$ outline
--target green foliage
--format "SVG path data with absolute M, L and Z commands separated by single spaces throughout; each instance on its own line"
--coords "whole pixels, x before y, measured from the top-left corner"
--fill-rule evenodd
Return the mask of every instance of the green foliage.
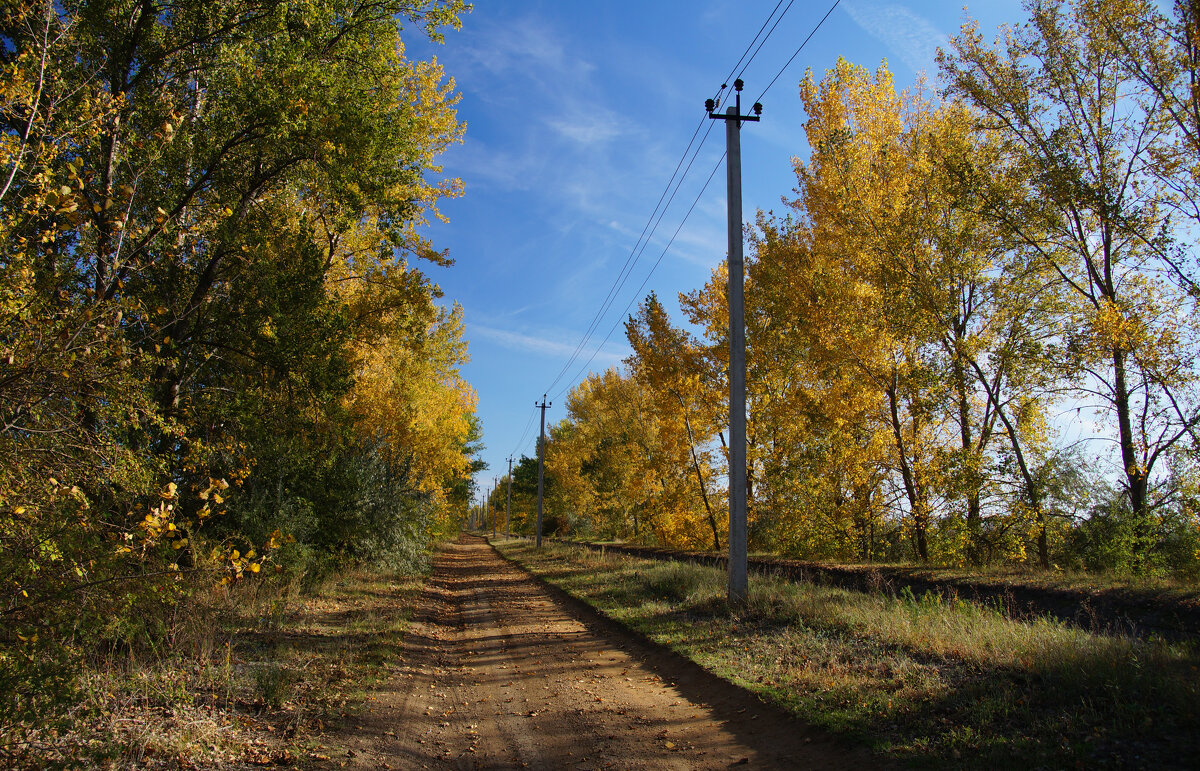
M 0 734 L 0 764 L 20 724 L 50 720 L 72 707 L 72 669 L 103 650 L 161 654 L 200 609 L 194 596 L 237 581 L 317 575 L 352 560 L 418 565 L 445 524 L 478 444 L 473 393 L 457 373 L 467 354 L 459 312 L 438 309 L 436 287 L 410 261 L 450 262 L 418 234 L 441 198 L 460 194 L 459 181 L 441 178 L 435 156 L 462 136 L 451 85 L 437 65 L 405 57 L 405 27 L 436 39 L 466 8 L 459 0 L 392 0 L 383 4 L 336 0 L 283 5 L 240 0 L 149 5 L 123 2 L 5 3 L 0 8 L 0 548 Z M 387 434 L 355 405 L 382 380 L 400 384 L 377 401 L 396 415 L 435 408 L 440 420 L 423 433 Z M 370 363 L 362 352 L 385 349 L 390 360 Z

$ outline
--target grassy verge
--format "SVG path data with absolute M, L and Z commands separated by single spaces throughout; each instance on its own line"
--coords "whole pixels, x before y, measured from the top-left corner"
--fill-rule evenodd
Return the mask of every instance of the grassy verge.
M 705 667 L 785 707 L 804 720 L 863 741 L 885 755 L 926 767 L 1050 768 L 1192 767 L 1200 747 L 1200 680 L 1198 647 L 1091 634 L 1051 621 L 1015 622 L 993 609 L 947 597 L 888 597 L 808 584 L 753 577 L 747 606 L 732 612 L 725 600 L 725 574 L 713 568 L 604 554 L 570 546 L 551 546 L 538 551 L 522 540 L 497 543 L 502 552 L 548 580 L 658 642 L 666 644 Z
M 398 649 L 425 576 L 362 570 L 341 575 L 304 594 L 279 587 L 236 587 L 236 594 L 222 596 L 221 624 L 195 629 L 186 641 L 175 641 L 173 656 L 119 652 L 97 662 L 78 679 L 78 704 L 68 730 L 28 732 L 9 759 L 27 768 L 94 767 L 125 769 L 242 768 L 249 766 L 303 766 L 328 757 L 323 734 L 329 726 L 367 702 L 369 687 L 387 677 L 389 664 L 398 660 Z

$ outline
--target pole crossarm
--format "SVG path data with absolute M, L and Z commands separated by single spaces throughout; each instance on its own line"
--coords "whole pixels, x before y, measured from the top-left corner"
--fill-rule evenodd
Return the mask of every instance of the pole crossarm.
M 761 103 L 755 102 L 752 107 L 753 115 L 741 115 L 741 92 L 745 84 L 740 78 L 734 81 L 735 95 L 735 105 L 733 110 L 722 113 L 714 112 L 720 106 L 715 99 L 706 99 L 705 106 L 709 118 L 730 121 L 737 121 L 739 125 L 744 121 L 759 122 L 763 107 Z M 723 84 L 721 89 L 725 89 L 727 85 Z

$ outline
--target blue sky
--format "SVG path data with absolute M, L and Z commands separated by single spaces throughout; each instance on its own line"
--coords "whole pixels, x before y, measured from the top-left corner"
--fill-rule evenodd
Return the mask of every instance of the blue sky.
M 564 417 L 566 391 L 588 374 L 618 364 L 629 352 L 620 323 L 651 290 L 675 311 L 677 293 L 701 287 L 726 252 L 724 168 L 719 168 L 703 195 L 698 195 L 724 152 L 723 128 L 716 124 L 645 249 L 633 250 L 703 114 L 703 101 L 717 91 L 776 5 L 776 0 L 486 2 L 481 0 L 442 46 L 412 41 L 409 56 L 437 56 L 461 93 L 458 115 L 467 125 L 465 141 L 441 157 L 447 174 L 463 179 L 467 195 L 441 207 L 450 220 L 427 228 L 437 248 L 448 248 L 454 267 L 427 269 L 450 301 L 463 305 L 472 360 L 463 371 L 478 392 L 487 470 L 476 476 L 482 488 L 507 471 L 507 456 L 534 455 L 537 426 L 534 402 L 549 394 L 547 425 Z M 790 158 L 807 155 L 797 84 L 809 68 L 819 77 L 841 56 L 872 69 L 886 58 L 900 89 L 912 84 L 921 70 L 936 80 L 935 50 L 957 32 L 968 13 L 990 37 L 1000 23 L 1019 23 L 1025 14 L 1017 2 L 995 0 L 963 7 L 963 2 L 844 0 L 764 96 L 762 121 L 742 130 L 744 218 L 752 221 L 756 209 L 779 211 L 795 184 Z M 745 71 L 744 106 L 758 98 L 832 4 L 832 0 L 795 1 Z M 631 254 L 636 256 L 632 271 L 577 361 L 559 378 Z

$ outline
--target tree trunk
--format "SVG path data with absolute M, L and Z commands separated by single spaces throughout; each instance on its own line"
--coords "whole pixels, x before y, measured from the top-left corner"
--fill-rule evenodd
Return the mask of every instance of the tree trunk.
M 1120 450 L 1124 466 L 1130 503 L 1134 526 L 1133 561 L 1132 567 L 1135 573 L 1143 573 L 1148 566 L 1149 554 L 1153 545 L 1153 535 L 1147 503 L 1148 483 L 1148 471 L 1139 460 L 1132 425 L 1131 407 L 1126 375 L 1126 353 L 1118 348 L 1113 350 L 1114 399 L 1118 420 Z
M 891 421 L 899 459 L 902 479 L 909 503 L 914 533 L 914 543 L 916 556 L 919 562 L 928 562 L 927 528 L 929 515 L 922 486 L 908 459 L 899 412 L 897 389 L 897 374 L 893 372 L 892 380 L 885 392 L 888 397 Z M 914 416 L 914 436 L 917 427 Z
M 982 532 L 980 482 L 973 464 L 975 448 L 971 430 L 969 396 L 967 388 L 967 379 L 961 361 L 954 361 L 954 373 L 960 428 L 960 443 L 965 462 L 972 463 L 963 481 L 965 487 L 964 496 L 967 505 L 966 524 L 968 539 L 966 550 L 966 558 L 969 565 L 978 566 L 983 563 L 981 546 Z
M 681 406 L 694 469 L 712 533 L 713 537 L 713 551 L 721 550 L 718 525 L 708 497 L 705 482 L 699 465 L 695 446 L 694 435 L 687 412 L 686 406 L 680 394 L 673 392 Z

